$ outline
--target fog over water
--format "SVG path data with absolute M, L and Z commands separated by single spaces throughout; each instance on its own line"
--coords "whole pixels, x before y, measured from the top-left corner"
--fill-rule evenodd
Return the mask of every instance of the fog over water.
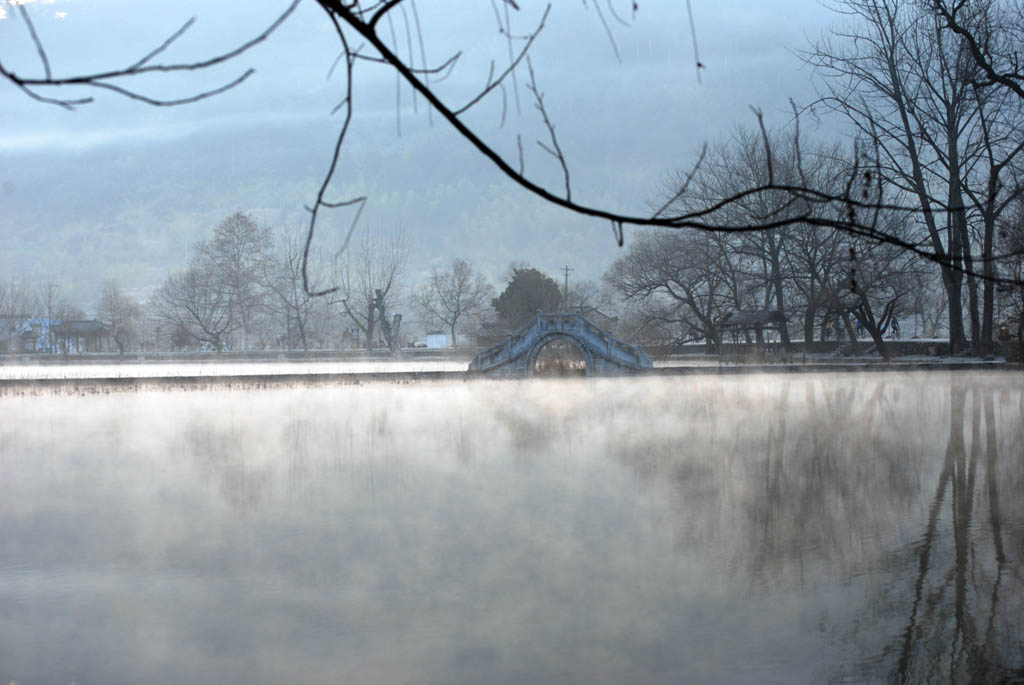
M 168 390 L 70 396 L 45 393 L 0 397 L 0 675 L 4 682 L 271 682 L 422 683 L 823 682 L 829 679 L 987 681 L 1024 672 L 1024 499 L 1024 373 L 931 372 L 394 384 L 191 392 Z

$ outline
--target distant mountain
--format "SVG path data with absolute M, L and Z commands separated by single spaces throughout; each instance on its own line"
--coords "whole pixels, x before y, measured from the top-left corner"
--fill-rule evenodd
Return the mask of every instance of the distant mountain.
M 116 278 L 129 289 L 143 294 L 185 263 L 191 243 L 208 236 L 213 225 L 236 210 L 248 211 L 273 226 L 293 226 L 308 220 L 303 206 L 314 198 L 330 156 L 334 131 L 319 124 L 292 121 L 278 126 L 215 127 L 174 140 L 118 142 L 79 149 L 45 152 L 0 152 L 0 271 L 36 280 L 57 279 L 84 306 L 92 303 L 104 278 Z M 358 231 L 403 227 L 411 247 L 410 285 L 431 267 L 461 256 L 498 282 L 510 261 L 526 262 L 554 275 L 564 263 L 574 267 L 577 279 L 598 278 L 617 251 L 609 227 L 552 207 L 521 190 L 460 139 L 437 126 L 395 137 L 393 119 L 385 132 L 366 123 L 348 142 L 329 197 L 334 200 L 365 194 L 370 197 Z M 643 212 L 643 198 L 628 198 L 648 170 L 637 171 L 638 161 L 624 160 L 614 171 L 583 166 L 574 180 L 591 201 L 614 207 L 631 204 Z M 325 212 L 318 233 L 319 245 L 332 245 L 348 227 L 350 211 Z M 553 189 L 562 189 L 558 164 L 533 152 L 527 169 Z

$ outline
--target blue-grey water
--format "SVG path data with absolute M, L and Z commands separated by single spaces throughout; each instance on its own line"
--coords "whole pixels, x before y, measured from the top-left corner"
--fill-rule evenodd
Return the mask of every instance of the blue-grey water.
M 35 683 L 388 683 L 995 682 L 1024 674 L 1024 373 L 933 372 L 399 384 L 194 392 L 163 390 L 68 395 L 43 391 L 0 397 L 0 682 Z

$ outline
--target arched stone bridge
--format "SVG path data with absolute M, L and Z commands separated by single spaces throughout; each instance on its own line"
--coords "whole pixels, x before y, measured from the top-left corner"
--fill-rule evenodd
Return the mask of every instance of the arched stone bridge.
M 549 343 L 565 339 L 577 347 L 585 359 L 587 376 L 621 375 L 652 367 L 651 361 L 639 347 L 617 339 L 584 317 L 581 312 L 569 313 L 538 313 L 530 322 L 503 342 L 480 352 L 470 364 L 469 371 L 496 377 L 533 377 L 537 355 Z

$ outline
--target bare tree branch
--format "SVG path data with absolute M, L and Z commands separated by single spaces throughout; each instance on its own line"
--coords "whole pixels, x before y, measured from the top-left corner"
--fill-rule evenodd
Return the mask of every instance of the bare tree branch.
M 547 113 L 544 103 L 544 97 L 537 87 L 531 60 L 527 57 L 527 63 L 530 79 L 528 87 L 535 97 L 535 107 L 540 113 L 544 124 L 548 131 L 551 142 L 551 149 L 540 141 L 536 141 L 540 147 L 557 159 L 561 166 L 563 171 L 566 193 L 565 197 L 567 201 L 571 201 L 571 191 L 570 176 L 567 163 L 558 142 L 554 126 Z
M 997 70 L 991 55 L 985 50 L 978 38 L 972 30 L 958 20 L 957 15 L 964 6 L 964 3 L 954 3 L 953 9 L 947 8 L 944 0 L 931 0 L 929 4 L 937 14 L 945 23 L 946 27 L 961 37 L 965 40 L 976 63 L 985 73 L 993 83 L 997 83 L 1009 89 L 1019 97 L 1024 99 L 1024 74 L 1015 69 L 1001 72 Z
M 162 52 L 166 49 L 176 40 L 184 34 L 196 21 L 196 17 L 191 17 L 173 34 L 159 46 L 129 68 L 129 70 L 136 70 L 142 67 L 154 57 Z
M 0 74 L 20 88 L 34 99 L 68 109 L 93 102 L 93 98 L 65 99 L 47 98 L 34 92 L 33 88 L 76 86 L 100 88 L 152 105 L 161 106 L 172 106 L 188 104 L 219 94 L 242 83 L 254 72 L 251 68 L 239 77 L 220 87 L 188 97 L 171 100 L 148 97 L 127 88 L 109 82 L 116 79 L 135 77 L 145 74 L 203 70 L 232 60 L 268 38 L 292 13 L 298 5 L 299 0 L 294 1 L 260 34 L 231 50 L 207 59 L 193 62 L 149 65 L 148 61 L 164 50 L 192 25 L 194 18 L 185 23 L 180 29 L 140 61 L 123 69 L 59 78 L 53 76 L 42 44 L 38 37 L 23 5 L 19 5 L 31 35 L 43 62 L 45 74 L 43 78 L 23 78 L 0 63 Z
M 26 24 L 28 30 L 42 62 L 46 78 L 50 79 L 52 75 L 48 59 L 46 53 L 36 32 L 26 7 L 24 3 L 18 3 L 18 8 L 22 17 Z
M 468 103 L 457 109 L 453 113 L 458 116 L 466 112 L 474 105 L 488 95 L 494 88 L 499 86 L 515 69 L 525 56 L 539 33 L 544 28 L 551 6 L 547 5 L 540 21 L 535 29 L 529 36 L 524 46 L 517 56 L 511 62 L 509 66 L 496 80 L 492 81 L 491 76 L 493 73 L 493 61 L 491 64 L 491 73 L 488 77 L 486 86 L 472 99 Z

